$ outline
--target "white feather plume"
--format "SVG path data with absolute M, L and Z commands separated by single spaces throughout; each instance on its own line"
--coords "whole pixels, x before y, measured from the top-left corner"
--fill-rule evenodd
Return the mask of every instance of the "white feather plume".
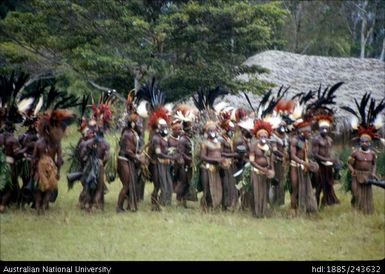
M 43 105 L 43 95 L 41 95 L 37 104 L 34 110 L 34 115 L 35 117 L 40 110 Z
M 138 108 L 137 106 L 137 113 L 143 118 L 148 118 L 149 116 L 149 114 L 147 108 L 147 103 L 148 105 L 147 101 L 141 101 L 139 104 Z
M 26 114 L 26 112 L 30 109 L 32 104 L 33 104 L 34 100 L 34 98 L 26 98 L 22 100 L 17 104 L 17 106 L 19 113 Z
M 227 112 L 231 112 L 230 113 L 234 110 L 235 110 L 237 109 L 231 106 L 227 106 L 229 107 L 225 107 L 223 110 L 223 111 Z
M 229 104 L 226 102 L 223 101 L 219 103 L 214 106 L 214 109 L 216 113 L 220 113 L 222 111 L 227 107 L 228 107 Z
M 282 120 L 281 116 L 277 115 L 271 115 L 273 116 L 266 117 L 264 120 L 264 121 L 269 122 L 272 126 L 273 129 L 277 129 L 280 125 L 282 121 Z
M 254 120 L 250 118 L 247 119 L 242 121 L 238 123 L 238 126 L 247 130 L 252 130 L 254 127 Z
M 164 104 L 166 105 L 164 106 L 169 113 L 172 113 L 174 106 L 174 104 L 172 103 L 166 103 L 168 104 Z
M 304 105 L 302 104 L 297 103 L 294 109 L 292 115 L 291 113 L 290 117 L 292 120 L 296 120 L 300 118 L 302 116 L 304 108 Z
M 382 115 L 379 114 L 376 118 L 373 124 L 376 129 L 379 129 L 385 124 L 383 123 L 383 119 Z
M 357 130 L 359 125 L 359 122 L 357 117 L 353 116 L 352 117 L 350 121 L 350 124 L 352 128 L 352 129 Z

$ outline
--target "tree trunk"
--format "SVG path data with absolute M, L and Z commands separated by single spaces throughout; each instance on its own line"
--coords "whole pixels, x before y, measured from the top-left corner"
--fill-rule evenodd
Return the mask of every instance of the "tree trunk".
M 362 16 L 361 33 L 361 40 L 360 47 L 361 49 L 360 53 L 360 57 L 361 59 L 365 58 L 365 50 L 367 38 L 365 34 L 367 26 L 367 20 L 365 16 Z
M 361 47 L 360 58 L 365 58 L 365 52 L 367 43 L 373 32 L 375 24 L 376 19 L 375 14 L 376 16 L 376 11 L 375 9 L 369 10 L 368 5 L 368 0 L 365 0 L 362 7 L 361 16 L 362 20 L 361 29 Z
M 294 51 L 295 53 L 299 53 L 299 43 L 301 28 L 302 17 L 303 9 L 303 3 L 301 2 L 299 2 L 296 10 L 295 17 L 296 30 L 295 31 L 295 40 Z

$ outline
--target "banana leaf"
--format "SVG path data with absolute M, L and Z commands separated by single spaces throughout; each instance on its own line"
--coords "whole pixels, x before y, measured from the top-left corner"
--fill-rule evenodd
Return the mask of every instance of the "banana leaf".
M 70 162 L 70 166 L 68 172 L 68 173 L 77 172 L 81 171 L 80 154 L 79 147 L 72 144 L 70 144 L 66 151 L 66 156 L 67 158 Z
M 243 172 L 242 177 L 238 184 L 237 183 L 237 188 L 240 189 L 242 188 L 247 192 L 251 191 L 251 165 L 246 165 Z
M 71 143 L 65 152 L 66 156 L 66 157 L 70 162 L 70 166 L 68 172 L 69 173 L 79 172 L 82 171 L 81 168 L 80 153 L 79 146 L 76 146 L 72 144 Z M 76 181 L 68 181 L 67 179 L 67 185 L 69 190 L 72 189 Z

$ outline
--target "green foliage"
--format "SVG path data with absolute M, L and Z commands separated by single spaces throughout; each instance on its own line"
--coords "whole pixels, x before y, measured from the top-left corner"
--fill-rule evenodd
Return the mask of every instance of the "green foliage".
M 383 152 L 378 154 L 377 163 L 377 173 L 379 177 L 384 178 L 385 178 L 385 152 Z
M 365 0 L 339 1 L 325 0 L 304 1 L 293 0 L 287 0 L 282 3 L 288 11 L 290 15 L 286 17 L 286 21 L 282 30 L 282 38 L 287 40 L 287 44 L 282 49 L 298 53 L 313 55 L 346 57 L 351 56 L 359 57 L 361 48 L 361 32 L 366 35 L 370 28 L 373 27 L 372 31 L 367 40 L 365 57 L 371 57 L 378 58 L 381 52 L 385 35 L 384 29 L 385 17 L 383 16 L 385 11 L 385 1 L 376 0 L 366 1 L 368 6 L 364 7 Z M 367 19 L 366 27 L 362 27 L 363 17 Z
M 9 165 L 6 162 L 6 157 L 4 153 L 0 149 L 0 191 L 2 191 L 7 185 L 11 185 L 12 184 L 11 177 L 11 173 Z
M 105 172 L 106 178 L 108 183 L 112 183 L 117 177 L 117 158 L 119 151 L 119 139 L 116 133 L 114 132 L 107 135 L 107 139 L 108 139 L 110 143 L 114 144 L 111 149 L 111 147 L 110 147 L 108 160 L 107 161 L 105 168 Z
M 175 100 L 189 95 L 200 87 L 222 85 L 234 92 L 241 90 L 262 91 L 266 84 L 256 81 L 252 83 L 242 83 L 235 78 L 238 74 L 246 70 L 241 64 L 249 56 L 259 51 L 283 45 L 283 41 L 278 36 L 280 27 L 283 23 L 286 13 L 278 2 L 259 4 L 252 4 L 247 1 L 112 1 L 51 1 L 35 0 L 25 3 L 27 8 L 21 10 L 11 9 L 0 23 L 1 34 L 0 43 L 0 64 L 4 65 L 2 70 L 9 70 L 16 66 L 28 71 L 33 75 L 53 74 L 64 87 L 75 93 L 90 91 L 90 81 L 125 92 L 133 87 L 134 81 L 142 83 L 154 76 L 160 81 L 161 88 L 167 91 L 168 98 Z M 265 72 L 262 68 L 247 68 L 248 71 Z
M 250 192 L 251 190 L 251 171 L 252 167 L 251 165 L 247 165 L 249 166 L 245 167 L 243 172 L 241 176 L 242 176 L 240 181 L 238 184 L 239 187 L 244 189 L 245 192 Z

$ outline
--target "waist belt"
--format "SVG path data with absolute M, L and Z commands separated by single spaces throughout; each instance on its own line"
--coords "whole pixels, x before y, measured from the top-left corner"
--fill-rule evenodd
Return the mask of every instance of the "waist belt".
M 6 162 L 10 164 L 13 164 L 14 162 L 14 158 L 9 156 L 6 156 Z
M 290 166 L 297 167 L 298 168 L 302 168 L 300 169 L 304 170 L 304 165 L 302 164 L 300 164 L 296 162 L 293 160 L 290 161 Z
M 216 170 L 216 166 L 212 164 L 206 163 L 201 165 L 203 166 L 202 167 L 210 171 L 214 171 Z
M 170 162 L 170 160 L 168 159 L 162 159 L 160 158 L 158 159 L 159 163 L 164 164 L 169 164 Z
M 325 166 L 331 166 L 334 164 L 332 162 L 328 161 L 321 161 L 320 163 Z
M 116 157 L 121 160 L 129 162 L 128 161 L 130 160 L 128 158 L 121 156 Z
M 257 174 L 265 175 L 265 174 L 261 172 L 258 168 L 254 167 L 253 166 L 253 171 Z

